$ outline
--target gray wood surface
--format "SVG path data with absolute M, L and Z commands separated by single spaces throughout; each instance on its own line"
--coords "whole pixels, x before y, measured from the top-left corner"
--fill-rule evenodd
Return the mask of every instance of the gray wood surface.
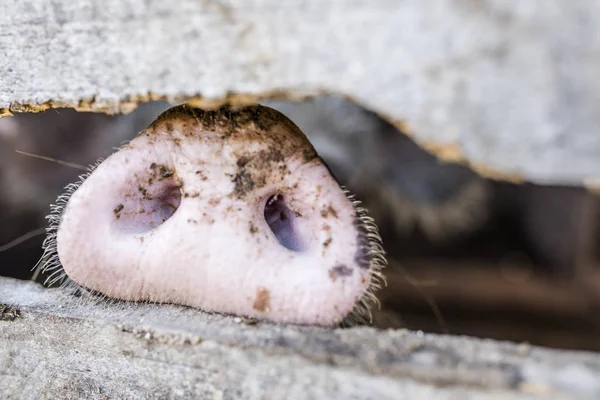
M 336 330 L 254 323 L 238 318 L 207 314 L 190 308 L 141 304 L 100 302 L 75 297 L 55 289 L 45 289 L 34 283 L 0 278 L 0 398 L 31 399 L 45 398 L 128 399 L 154 399 L 177 398 L 202 399 L 542 399 L 596 399 L 600 397 L 600 356 L 591 353 L 555 351 L 519 344 L 401 331 L 379 331 L 366 327 Z
M 34 1 L 0 0 L 0 114 L 64 105 L 85 109 L 128 112 L 140 101 L 164 97 L 175 102 L 190 98 L 206 107 L 228 97 L 238 102 L 270 97 L 289 98 L 325 91 L 345 94 L 405 128 L 418 142 L 447 159 L 465 160 L 484 175 L 546 183 L 593 184 L 600 172 L 600 2 L 587 0 L 516 1 L 512 0 L 245 0 L 182 0 L 175 3 L 159 0 L 40 0 Z

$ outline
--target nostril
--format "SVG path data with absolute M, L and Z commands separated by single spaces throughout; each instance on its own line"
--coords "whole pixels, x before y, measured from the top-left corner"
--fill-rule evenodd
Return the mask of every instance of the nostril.
M 137 182 L 128 186 L 119 194 L 118 199 L 114 202 L 113 215 L 113 226 L 122 233 L 135 234 L 147 232 L 156 228 L 172 217 L 180 205 L 182 195 L 180 186 L 172 174 L 163 174 L 157 180 L 153 176 L 146 179 L 140 179 L 136 176 Z
M 265 220 L 281 245 L 290 250 L 298 252 L 305 250 L 306 248 L 295 226 L 296 216 L 289 208 L 286 204 L 285 197 L 279 193 L 269 197 L 265 205 L 264 212 L 264 216 Z

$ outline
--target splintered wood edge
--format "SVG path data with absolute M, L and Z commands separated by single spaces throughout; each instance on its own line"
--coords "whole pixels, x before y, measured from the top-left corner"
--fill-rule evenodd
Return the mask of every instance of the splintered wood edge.
M 32 398 L 42 393 L 49 398 L 70 396 L 108 398 L 123 396 L 159 398 L 189 396 L 205 398 L 261 398 L 266 395 L 282 398 L 366 398 L 391 399 L 404 398 L 543 399 L 596 398 L 600 395 L 600 357 L 588 352 L 556 351 L 527 345 L 397 330 L 379 331 L 371 328 L 333 329 L 274 325 L 232 317 L 208 314 L 188 308 L 165 305 L 96 302 L 75 297 L 57 289 L 44 289 L 38 284 L 0 277 L 0 395 Z
M 117 102 L 97 101 L 93 98 L 85 99 L 75 103 L 56 101 L 48 101 L 40 104 L 32 103 L 14 103 L 5 108 L 0 108 L 0 118 L 14 116 L 15 113 L 33 113 L 42 112 L 52 108 L 71 108 L 81 112 L 93 112 L 104 113 L 108 115 L 128 114 L 134 111 L 143 103 L 153 101 L 165 101 L 173 105 L 186 103 L 192 106 L 208 110 L 213 110 L 227 104 L 233 107 L 240 107 L 258 104 L 265 101 L 300 101 L 324 94 L 338 94 L 360 106 L 365 107 L 362 103 L 351 95 L 335 93 L 324 89 L 316 89 L 308 91 L 281 90 L 259 94 L 230 93 L 222 98 L 209 99 L 199 95 L 187 97 L 174 97 L 152 93 L 147 95 L 131 96 Z M 480 176 L 489 179 L 519 184 L 525 183 L 526 179 L 521 173 L 513 171 L 502 171 L 491 167 L 479 162 L 469 160 L 465 155 L 460 145 L 456 143 L 444 144 L 420 140 L 409 127 L 405 121 L 396 119 L 376 109 L 372 109 L 379 116 L 395 126 L 402 133 L 408 136 L 423 149 L 438 158 L 443 162 L 460 164 L 468 167 Z

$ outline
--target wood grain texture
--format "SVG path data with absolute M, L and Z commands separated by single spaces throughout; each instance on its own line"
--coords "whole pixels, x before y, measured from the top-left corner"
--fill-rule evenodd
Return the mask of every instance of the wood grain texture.
M 207 314 L 188 308 L 125 303 L 96 302 L 74 297 L 58 290 L 47 290 L 34 283 L 0 278 L 0 397 L 25 399 L 50 398 L 76 398 L 119 399 L 123 398 L 266 399 L 431 399 L 591 399 L 600 396 L 600 357 L 591 353 L 553 351 L 529 346 L 460 337 L 432 335 L 406 331 L 378 331 L 367 327 L 335 330 L 253 323 L 241 319 Z

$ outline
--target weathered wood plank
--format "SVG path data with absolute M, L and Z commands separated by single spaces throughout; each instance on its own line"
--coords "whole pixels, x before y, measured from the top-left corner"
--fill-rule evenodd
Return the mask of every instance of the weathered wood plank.
M 0 114 L 63 105 L 114 112 L 130 110 L 137 102 L 153 98 L 168 98 L 174 101 L 202 97 L 204 106 L 229 96 L 240 102 L 268 97 L 292 97 L 324 90 L 346 94 L 406 128 L 421 144 L 448 159 L 466 159 L 474 168 L 487 175 L 529 179 L 533 181 L 576 184 L 600 176 L 600 42 L 600 2 L 585 0 L 547 0 L 543 2 L 502 0 L 373 0 L 369 1 L 273 0 L 182 0 L 174 4 L 159 0 L 120 0 L 94 1 L 42 0 L 38 1 L 0 0 Z
M 111 304 L 76 298 L 58 290 L 47 290 L 36 284 L 0 277 L 0 396 L 23 399 L 46 398 L 150 398 L 253 399 L 263 398 L 312 399 L 430 399 L 555 399 L 598 398 L 600 394 L 600 356 L 589 353 L 552 351 L 530 346 L 404 331 L 379 331 L 369 328 L 340 329 L 336 330 L 249 323 L 240 319 L 208 314 L 182 307 L 123 303 Z

